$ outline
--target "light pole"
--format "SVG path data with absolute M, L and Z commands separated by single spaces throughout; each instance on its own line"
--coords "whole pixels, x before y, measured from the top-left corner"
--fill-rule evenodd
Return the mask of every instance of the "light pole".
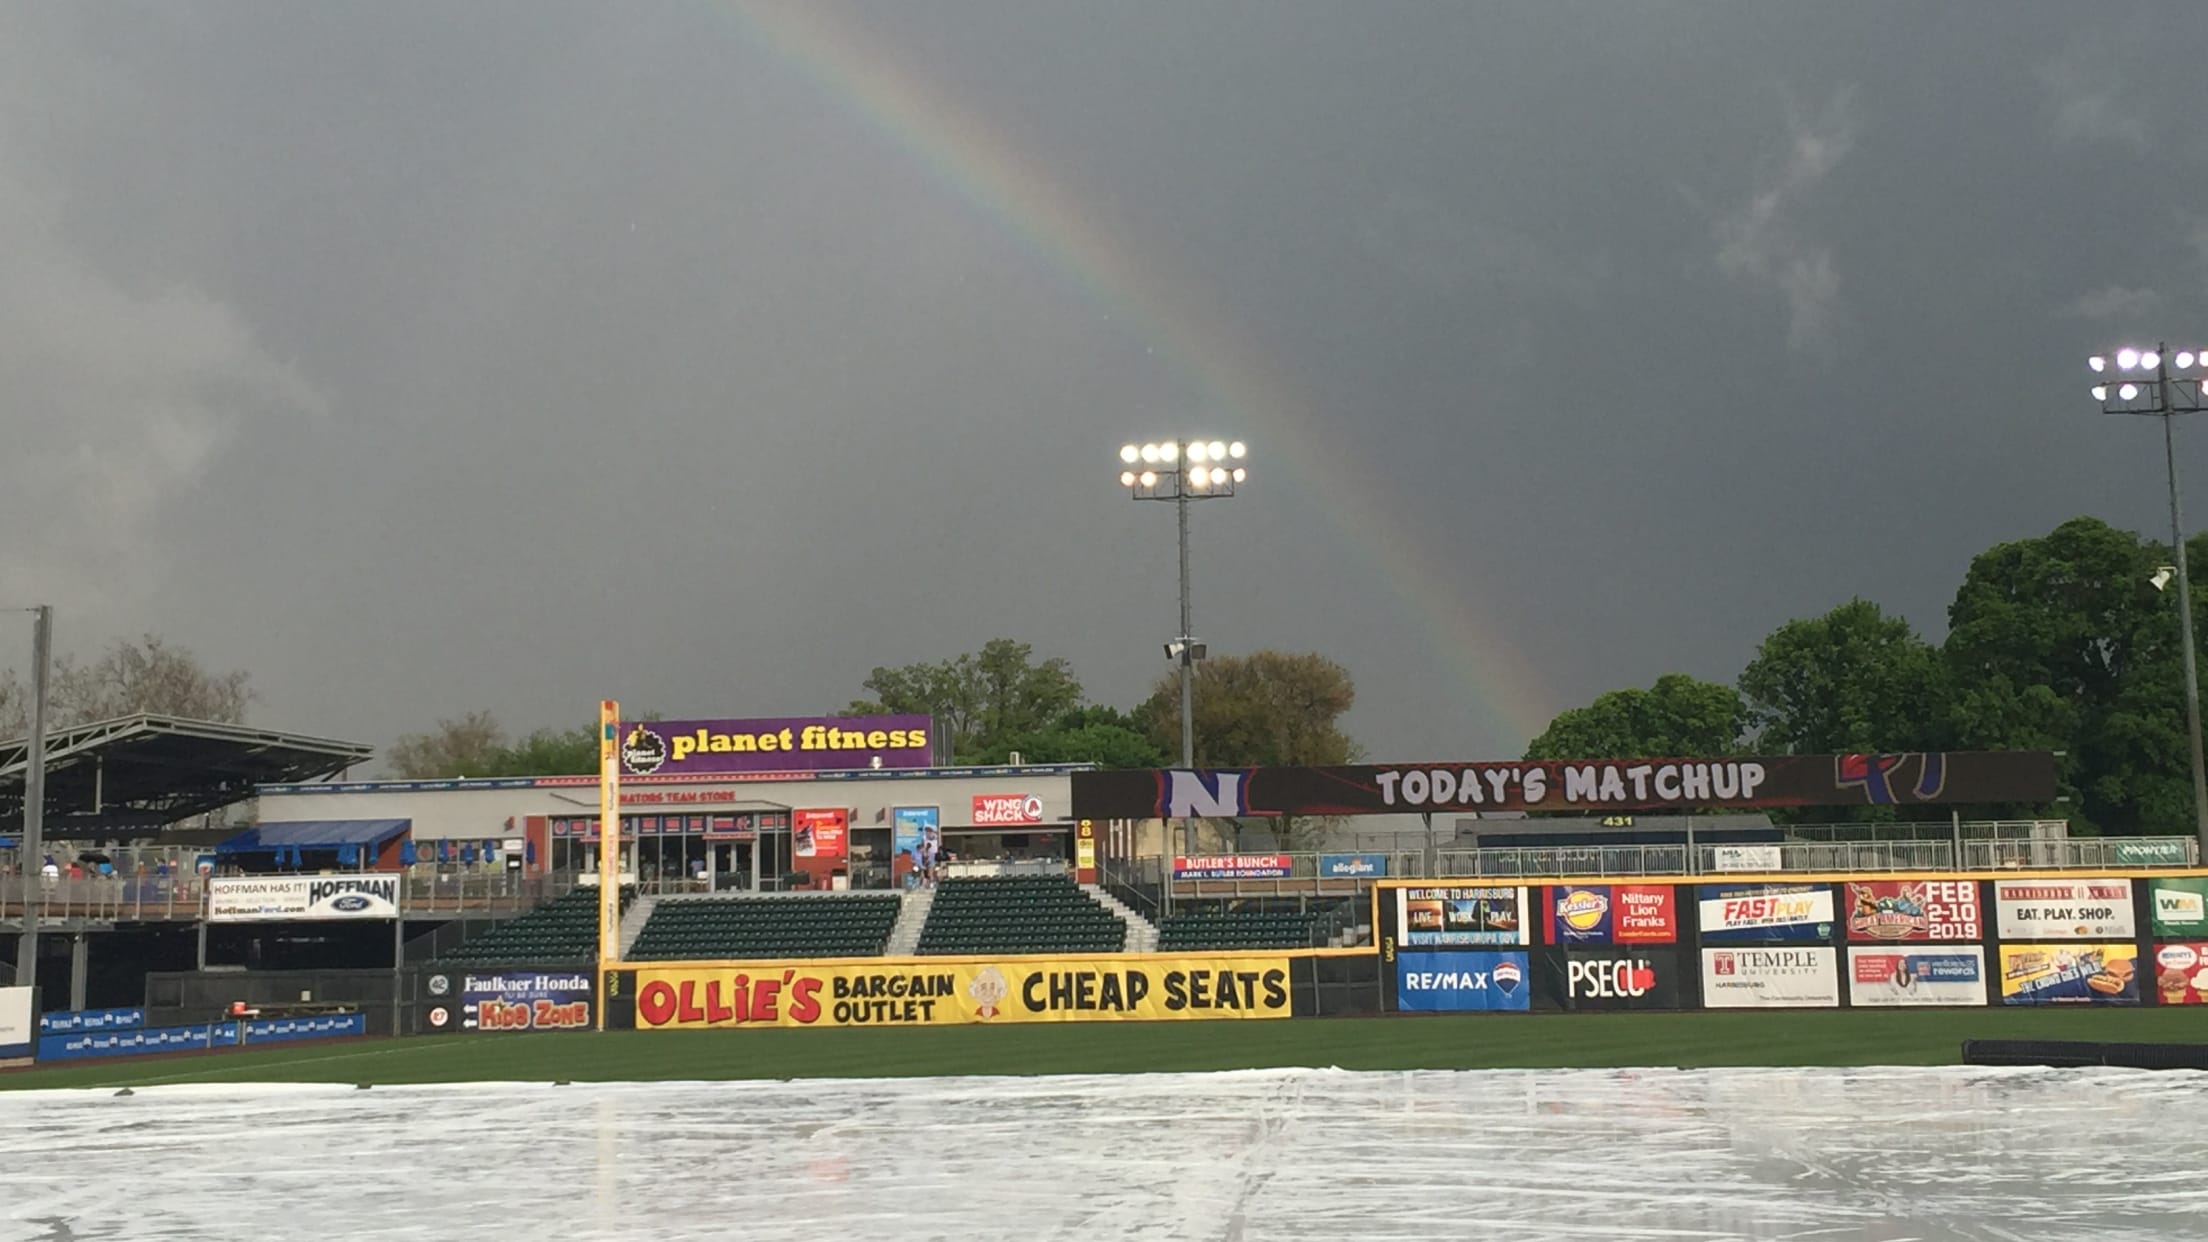
M 1180 669 L 1182 768 L 1194 769 L 1192 665 L 1206 656 L 1208 645 L 1191 634 L 1189 546 L 1189 509 L 1194 501 L 1231 498 L 1248 476 L 1243 464 L 1248 450 L 1242 441 L 1195 440 L 1127 444 L 1119 450 L 1123 469 L 1119 480 L 1136 500 L 1171 501 L 1177 508 L 1179 548 L 1179 632 L 1164 648 Z M 1184 850 L 1195 853 L 1193 818 L 1184 818 Z M 1161 860 L 1169 873 L 1162 878 L 1170 891 L 1170 862 Z
M 52 618 L 52 606 L 41 605 L 21 610 L 34 613 L 31 720 L 25 771 L 22 847 L 19 851 L 18 883 L 21 895 L 22 928 L 18 942 L 17 985 L 37 986 L 37 942 L 39 915 L 33 908 L 30 879 L 42 855 L 46 725 Z
M 2178 474 L 2174 450 L 2173 415 L 2208 411 L 2208 350 L 2181 350 L 2171 358 L 2165 345 L 2150 349 L 2123 347 L 2110 356 L 2096 355 L 2087 360 L 2098 381 L 2090 390 L 2105 412 L 2160 417 L 2164 424 L 2169 506 L 2177 587 L 2183 675 L 2197 831 L 2203 859 L 2208 859 L 2208 765 L 2204 765 L 2198 677 L 2186 550 L 2180 508 Z

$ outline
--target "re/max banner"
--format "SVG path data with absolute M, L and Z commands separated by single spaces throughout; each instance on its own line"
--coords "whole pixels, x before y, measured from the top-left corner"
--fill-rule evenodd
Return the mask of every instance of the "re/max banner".
M 640 1029 L 953 1025 L 1069 1021 L 1285 1018 L 1292 1015 L 1289 957 L 1255 955 L 1210 957 L 1057 959 L 987 963 L 893 960 L 850 966 L 758 963 L 720 968 L 638 969 L 636 989 L 636 1025 Z
M 1749 807 L 2048 802 L 2057 794 L 2054 758 L 2050 752 L 1920 752 L 1881 754 L 1341 766 L 1093 771 L 1071 774 L 1072 814 L 1079 819 L 1346 815 L 1442 811 L 1628 809 L 1672 806 Z

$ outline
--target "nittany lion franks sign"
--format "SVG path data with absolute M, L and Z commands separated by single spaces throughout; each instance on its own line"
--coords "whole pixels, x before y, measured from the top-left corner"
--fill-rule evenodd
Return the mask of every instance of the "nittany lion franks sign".
M 302 920 L 387 920 L 398 916 L 399 877 L 394 874 L 298 877 L 221 877 L 208 880 L 208 919 L 209 923 Z
M 1427 812 L 1608 810 L 1660 807 L 1756 807 L 2050 802 L 2056 795 L 2055 759 L 2049 752 L 1916 752 L 1893 754 L 1469 763 L 1187 770 L 1088 771 L 1071 773 L 1072 815 L 1092 819 L 1386 814 Z

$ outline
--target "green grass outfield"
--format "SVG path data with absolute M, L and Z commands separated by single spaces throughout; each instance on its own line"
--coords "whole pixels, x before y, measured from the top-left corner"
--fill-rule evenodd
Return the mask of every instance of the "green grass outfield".
M 2208 1009 L 2086 1009 L 1498 1015 L 1219 1022 L 1149 1022 L 936 1027 L 510 1035 L 454 1035 L 330 1043 L 0 1072 L 0 1089 L 112 1088 L 180 1083 L 305 1082 L 392 1084 L 483 1081 L 625 1081 L 1182 1071 L 1308 1066 L 1369 1070 L 1661 1066 L 1831 1066 L 1959 1063 L 1961 1042 L 1970 1038 L 2072 1039 L 2123 1042 L 2208 1042 Z

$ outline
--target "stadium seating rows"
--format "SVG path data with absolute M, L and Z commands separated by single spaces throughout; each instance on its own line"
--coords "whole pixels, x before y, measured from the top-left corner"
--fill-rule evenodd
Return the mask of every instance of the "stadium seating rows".
M 650 961 L 881 956 L 900 911 L 901 900 L 895 893 L 826 897 L 762 897 L 660 901 L 625 957 L 630 960 Z
M 1127 924 L 1063 876 L 996 876 L 945 880 L 938 886 L 916 950 L 923 955 L 1056 952 L 1117 953 L 1124 947 Z
M 1325 920 L 1319 915 L 1292 913 L 1204 911 L 1170 916 L 1160 922 L 1160 952 L 1204 950 L 1301 948 L 1313 945 Z
M 438 955 L 435 964 L 461 967 L 562 965 L 595 961 L 597 951 L 599 891 L 596 887 L 579 887 L 529 913 L 494 925 L 490 930 Z M 619 897 L 624 912 L 634 900 L 634 888 L 623 886 Z

